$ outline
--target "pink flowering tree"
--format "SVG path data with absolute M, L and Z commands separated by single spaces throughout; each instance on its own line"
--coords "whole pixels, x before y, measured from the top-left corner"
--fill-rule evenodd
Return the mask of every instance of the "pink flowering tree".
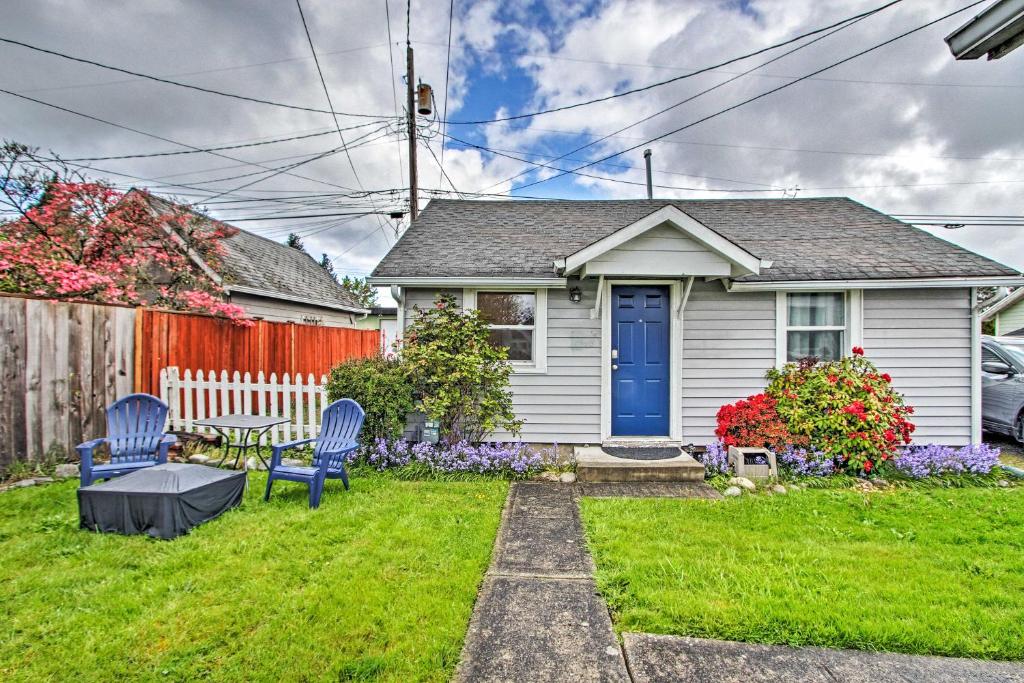
M 0 151 L 0 291 L 37 295 L 55 299 L 136 305 L 143 304 L 228 317 L 238 323 L 252 325 L 241 307 L 225 302 L 222 290 L 197 262 L 196 256 L 216 271 L 221 264 L 223 249 L 222 239 L 236 233 L 235 229 L 169 203 L 152 201 L 146 191 L 120 192 L 104 182 L 89 180 L 60 163 L 43 159 L 26 146 L 7 142 Z

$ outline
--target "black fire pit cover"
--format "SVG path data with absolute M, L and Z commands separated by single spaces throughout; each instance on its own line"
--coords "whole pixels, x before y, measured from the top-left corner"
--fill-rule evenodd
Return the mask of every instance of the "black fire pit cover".
M 223 470 L 201 465 L 169 463 L 144 469 L 101 483 L 79 489 L 80 528 L 89 530 L 127 534 L 147 534 L 156 538 L 172 539 L 240 504 L 245 490 L 246 473 Z

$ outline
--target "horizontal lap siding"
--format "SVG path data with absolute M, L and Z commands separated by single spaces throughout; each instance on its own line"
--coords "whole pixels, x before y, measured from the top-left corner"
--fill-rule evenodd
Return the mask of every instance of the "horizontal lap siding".
M 548 295 L 548 371 L 543 374 L 516 373 L 512 377 L 513 401 L 517 416 L 524 421 L 521 437 L 528 442 L 547 443 L 596 443 L 600 441 L 600 382 L 601 320 L 589 318 L 597 295 L 597 281 L 585 280 L 580 285 L 583 295 L 582 303 L 575 304 L 569 301 L 568 291 L 564 289 L 550 289 Z M 509 438 L 510 435 L 498 433 L 494 438 Z
M 684 311 L 683 325 L 682 432 L 683 441 L 703 445 L 715 440 L 716 414 L 720 406 L 759 392 L 763 389 L 765 371 L 775 363 L 775 293 L 727 293 L 720 283 L 696 281 Z
M 243 307 L 249 316 L 272 322 L 288 322 L 312 324 L 318 324 L 331 327 L 355 327 L 355 320 L 353 314 L 333 309 L 300 303 L 244 294 L 231 294 L 230 302 Z M 321 321 L 318 323 L 310 323 L 307 319 Z
M 970 291 L 963 289 L 869 290 L 864 291 L 864 346 L 868 356 L 884 371 L 892 375 L 894 388 L 904 393 L 908 403 L 916 408 L 913 421 L 917 426 L 914 441 L 956 445 L 970 442 L 970 382 L 971 342 Z
M 996 333 L 1000 335 L 1008 335 L 1024 328 L 1024 302 L 1018 302 L 1001 311 L 997 315 L 997 329 Z

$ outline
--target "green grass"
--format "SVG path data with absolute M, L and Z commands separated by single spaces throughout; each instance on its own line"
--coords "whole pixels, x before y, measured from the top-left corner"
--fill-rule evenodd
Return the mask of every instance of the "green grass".
M 866 494 L 837 490 L 807 490 L 784 496 L 748 496 L 720 501 L 696 501 L 661 499 L 583 499 L 582 510 L 589 545 L 596 561 L 598 586 L 610 605 L 618 632 L 635 631 L 777 644 L 808 645 L 998 659 L 1024 660 L 1024 488 L 985 488 L 901 490 Z
M 79 531 L 74 482 L 11 491 L 0 495 L 0 680 L 228 680 L 232 681 L 447 680 L 457 663 L 479 583 L 488 564 L 508 483 L 484 479 L 457 482 L 405 481 L 378 475 L 357 477 L 349 493 L 336 481 L 329 481 L 319 510 L 307 509 L 306 488 L 279 481 L 269 505 L 261 501 L 265 475 L 250 473 L 251 483 L 244 505 L 172 542 Z

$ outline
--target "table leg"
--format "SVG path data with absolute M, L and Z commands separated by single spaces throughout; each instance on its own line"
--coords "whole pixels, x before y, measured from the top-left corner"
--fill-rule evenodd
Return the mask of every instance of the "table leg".
M 263 457 L 259 449 L 259 443 L 261 438 L 270 431 L 271 427 L 267 427 L 258 434 L 256 438 L 256 452 L 257 456 L 262 463 L 265 469 L 269 472 L 270 467 L 266 461 Z
M 230 439 L 228 434 L 227 434 L 218 427 L 213 427 L 214 430 L 220 435 L 223 440 L 223 454 L 222 459 L 218 462 L 217 467 L 221 467 L 230 454 Z

